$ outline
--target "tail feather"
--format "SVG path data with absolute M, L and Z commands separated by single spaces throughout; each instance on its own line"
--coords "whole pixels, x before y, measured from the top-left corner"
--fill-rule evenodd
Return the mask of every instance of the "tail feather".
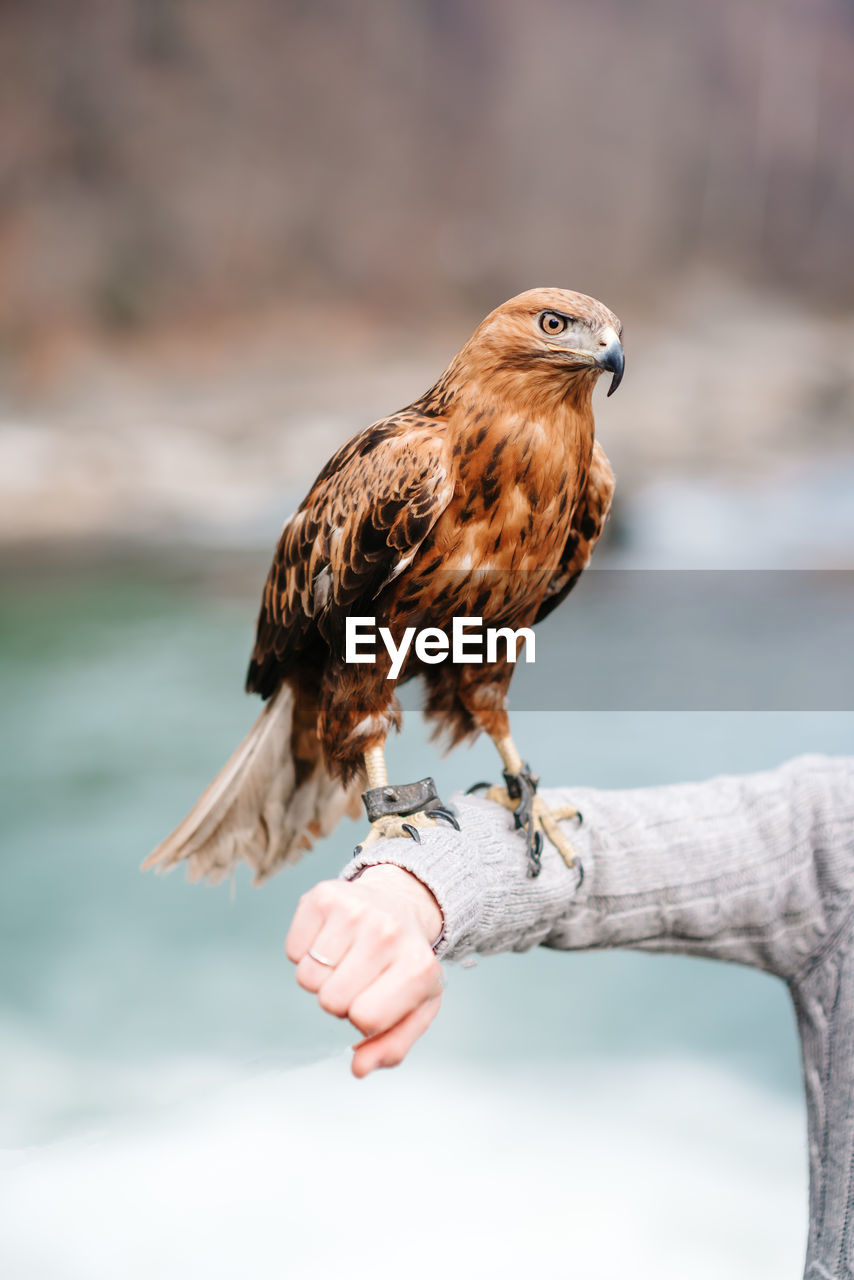
M 297 784 L 291 745 L 293 694 L 284 684 L 265 706 L 249 733 L 182 822 L 144 861 L 142 869 L 168 870 L 183 860 L 187 863 L 189 879 L 219 882 L 242 860 L 253 868 L 255 883 L 260 883 L 284 865 L 295 862 L 312 846 L 314 839 L 329 834 L 345 814 L 358 817 L 360 784 L 357 778 L 346 787 L 329 775 L 320 758 L 311 773 Z

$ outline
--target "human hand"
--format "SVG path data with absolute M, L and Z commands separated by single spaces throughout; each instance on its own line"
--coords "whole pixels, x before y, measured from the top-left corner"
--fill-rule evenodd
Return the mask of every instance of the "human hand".
M 442 927 L 442 914 L 432 893 L 412 874 L 388 863 L 367 868 L 357 881 L 323 881 L 301 897 L 284 945 L 288 958 L 297 965 L 296 980 L 306 990 L 316 994 L 321 1007 L 338 1018 L 347 1018 L 365 1038 L 353 1047 L 352 1073 L 361 1079 L 377 1067 L 397 1066 L 439 1011 L 443 986 L 441 968 L 431 948 Z

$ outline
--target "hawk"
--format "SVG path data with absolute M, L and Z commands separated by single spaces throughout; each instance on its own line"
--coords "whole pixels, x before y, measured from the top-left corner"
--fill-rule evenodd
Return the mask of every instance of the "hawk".
M 454 744 L 486 730 L 500 753 L 506 785 L 486 795 L 512 809 L 527 846 L 530 875 L 538 873 L 544 832 L 571 866 L 574 850 L 557 823 L 576 810 L 549 811 L 537 793 L 537 779 L 512 742 L 506 696 L 514 667 L 507 654 L 482 663 L 424 662 L 411 647 L 396 679 L 390 679 L 391 659 L 380 647 L 372 664 L 344 661 L 347 617 L 372 617 L 399 640 L 407 627 L 433 627 L 450 636 L 454 617 L 481 618 L 486 626 L 517 628 L 534 625 L 565 599 L 587 564 L 610 508 L 614 484 L 612 468 L 594 435 L 592 394 L 599 375 L 611 373 L 610 396 L 623 377 L 622 325 L 613 313 L 592 297 L 558 288 L 539 288 L 510 299 L 485 318 L 433 386 L 411 405 L 358 433 L 330 459 L 281 533 L 264 591 L 246 685 L 267 703 L 247 736 L 180 826 L 142 864 L 163 869 L 186 860 L 191 878 L 221 879 L 242 859 L 254 869 L 256 883 L 298 857 L 348 813 L 355 818 L 361 791 L 371 825 L 363 845 L 400 834 L 419 839 L 419 827 L 457 819 L 438 797 L 431 780 L 391 786 L 385 765 L 385 739 L 402 724 L 395 686 L 418 676 L 426 686 L 425 712 Z

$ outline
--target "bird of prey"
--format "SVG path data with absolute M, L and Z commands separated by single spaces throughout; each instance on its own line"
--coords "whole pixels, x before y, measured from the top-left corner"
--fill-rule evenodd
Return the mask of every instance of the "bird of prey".
M 390 785 L 384 756 L 387 735 L 402 724 L 395 686 L 419 675 L 426 685 L 425 712 L 454 744 L 486 730 L 500 753 L 506 786 L 486 793 L 513 810 L 527 849 L 529 874 L 538 873 L 544 832 L 572 866 L 573 848 L 557 824 L 576 810 L 548 811 L 536 790 L 538 781 L 511 738 L 506 696 L 514 667 L 505 654 L 481 663 L 423 662 L 411 647 L 397 679 L 390 679 L 391 659 L 380 647 L 372 664 L 344 661 L 347 617 L 372 617 L 399 640 L 406 627 L 434 627 L 450 636 L 454 617 L 479 617 L 486 626 L 521 628 L 543 619 L 568 595 L 586 565 L 610 508 L 614 482 L 608 459 L 594 436 L 592 391 L 603 370 L 612 373 L 610 396 L 623 376 L 622 325 L 613 313 L 592 297 L 557 288 L 538 288 L 513 297 L 486 317 L 430 390 L 410 405 L 353 436 L 326 464 L 296 513 L 284 525 L 265 586 L 246 685 L 267 703 L 246 738 L 182 823 L 142 864 L 163 869 L 186 859 L 191 878 L 219 880 L 243 858 L 260 882 L 330 831 L 345 812 L 356 818 L 361 791 L 371 825 L 363 845 L 400 834 L 419 839 L 419 828 L 457 818 L 441 801 L 431 780 Z

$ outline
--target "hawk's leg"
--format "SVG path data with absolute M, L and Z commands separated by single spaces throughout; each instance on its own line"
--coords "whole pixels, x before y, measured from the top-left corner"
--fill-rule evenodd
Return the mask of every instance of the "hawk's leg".
M 356 849 L 356 853 L 382 839 L 406 835 L 420 843 L 419 828 L 435 826 L 439 821 L 445 821 L 459 830 L 459 824 L 452 810 L 444 806 L 437 793 L 431 777 L 411 784 L 389 784 L 383 745 L 368 750 L 363 757 L 368 786 L 362 797 L 371 824 L 369 833 Z
M 574 867 L 577 855 L 571 843 L 558 826 L 561 819 L 580 818 L 580 812 L 573 806 L 562 806 L 550 809 L 537 794 L 538 779 L 521 757 L 511 737 L 507 736 L 493 739 L 504 764 L 505 787 L 490 786 L 485 793 L 486 798 L 498 802 L 513 812 L 517 829 L 524 830 L 528 856 L 528 875 L 535 878 L 540 872 L 544 834 L 558 850 L 568 867 Z

